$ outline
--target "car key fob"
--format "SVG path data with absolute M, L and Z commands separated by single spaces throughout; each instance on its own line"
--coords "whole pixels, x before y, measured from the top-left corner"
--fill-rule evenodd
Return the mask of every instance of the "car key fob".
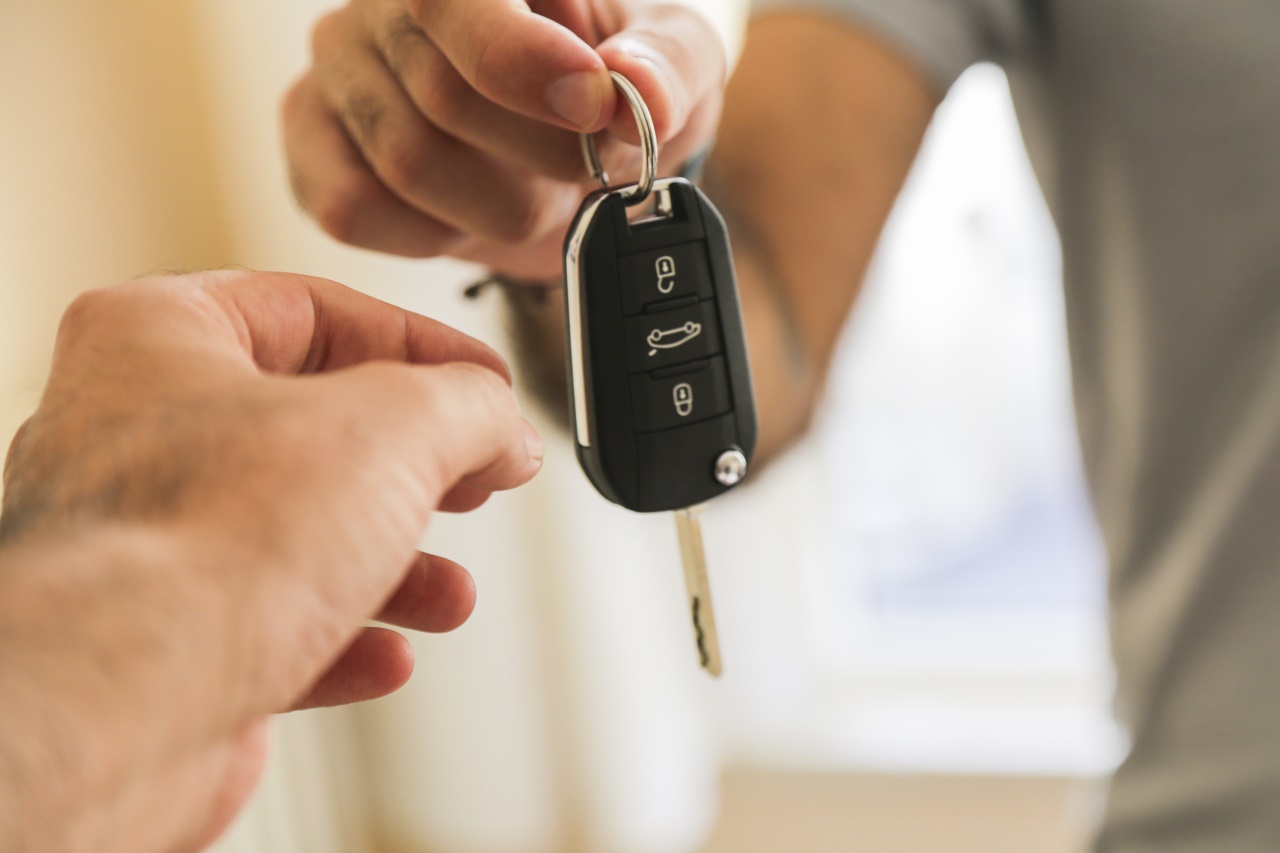
M 608 499 L 636 512 L 652 512 L 696 506 L 728 490 L 745 476 L 756 444 L 757 424 L 744 331 L 727 231 L 720 215 L 699 188 L 680 177 L 652 181 L 653 215 L 633 220 L 627 215 L 637 193 L 634 186 L 595 191 L 585 200 L 568 233 L 565 246 L 566 298 L 570 384 L 578 457 L 592 484 Z

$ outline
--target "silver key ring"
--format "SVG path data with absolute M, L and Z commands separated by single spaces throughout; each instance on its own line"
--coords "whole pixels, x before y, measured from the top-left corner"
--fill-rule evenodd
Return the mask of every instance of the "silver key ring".
M 657 174 L 658 147 L 655 127 L 650 113 L 637 88 L 619 72 L 611 71 L 610 76 L 629 104 L 641 137 L 642 159 L 641 173 L 638 181 L 634 186 L 618 191 L 626 206 L 632 206 L 642 203 L 650 194 Z M 582 151 L 591 177 L 599 181 L 604 189 L 609 189 L 609 177 L 600 162 L 593 134 L 582 133 L 580 137 Z

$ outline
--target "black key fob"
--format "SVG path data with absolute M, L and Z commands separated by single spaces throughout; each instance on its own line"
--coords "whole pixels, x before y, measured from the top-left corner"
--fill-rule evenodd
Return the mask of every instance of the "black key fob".
M 635 187 L 598 190 L 586 198 L 566 237 L 565 263 L 569 377 L 578 459 L 591 482 L 607 499 L 638 512 L 652 512 L 690 507 L 716 497 L 734 486 L 746 475 L 756 443 L 757 421 L 742 318 L 727 232 L 722 217 L 698 188 L 680 177 L 653 181 L 654 214 L 632 221 L 627 210 L 634 203 Z

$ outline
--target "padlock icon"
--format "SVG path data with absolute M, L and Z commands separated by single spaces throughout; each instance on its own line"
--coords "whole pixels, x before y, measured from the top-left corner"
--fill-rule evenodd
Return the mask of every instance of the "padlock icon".
M 693 390 L 692 385 L 686 382 L 678 384 L 673 388 L 673 398 L 677 414 L 682 417 L 687 417 L 692 413 L 694 403 Z
M 676 266 L 674 259 L 670 256 L 663 256 L 658 258 L 655 265 L 657 276 L 657 285 L 659 292 L 665 295 L 671 293 L 675 285 Z

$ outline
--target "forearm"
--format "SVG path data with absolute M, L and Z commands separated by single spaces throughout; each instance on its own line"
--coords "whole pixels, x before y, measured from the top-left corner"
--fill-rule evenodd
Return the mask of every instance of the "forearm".
M 770 15 L 754 23 L 736 76 L 730 81 L 716 148 L 707 168 L 708 190 L 729 221 L 734 240 L 761 420 L 760 462 L 766 462 L 804 433 L 823 388 L 837 343 L 859 291 L 884 224 L 912 164 L 939 97 L 910 65 L 875 39 L 839 20 L 806 13 Z

